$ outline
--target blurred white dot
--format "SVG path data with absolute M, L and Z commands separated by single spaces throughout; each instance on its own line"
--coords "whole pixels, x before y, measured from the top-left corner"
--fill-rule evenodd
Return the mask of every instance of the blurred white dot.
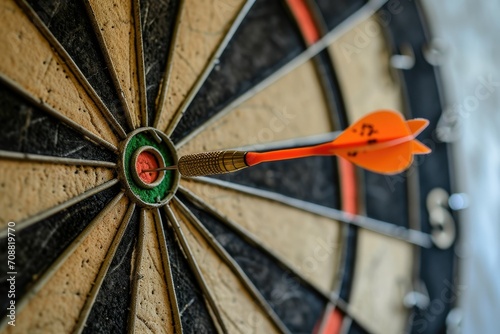
M 468 195 L 464 193 L 455 193 L 450 196 L 448 202 L 449 206 L 451 209 L 456 211 L 465 209 L 469 206 L 469 202 Z

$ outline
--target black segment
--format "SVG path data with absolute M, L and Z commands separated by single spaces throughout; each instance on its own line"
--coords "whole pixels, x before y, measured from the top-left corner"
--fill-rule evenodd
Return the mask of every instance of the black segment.
M 86 199 L 21 231 L 16 231 L 16 253 L 15 265 L 17 273 L 15 282 L 16 290 L 16 301 L 20 299 L 36 281 L 62 253 L 93 219 L 119 191 L 118 187 L 113 187 Z M 3 237 L 0 241 L 1 277 L 0 295 L 1 317 L 5 316 L 8 302 L 7 295 L 6 273 L 10 271 L 7 267 L 7 239 Z
M 180 0 L 167 0 L 163 1 L 147 0 L 139 0 L 140 8 L 142 32 L 146 81 L 147 106 L 148 122 L 150 127 L 155 119 L 157 98 L 164 76 L 168 59 L 169 51 Z
M 369 332 L 365 329 L 357 322 L 353 320 L 348 331 L 348 334 L 368 334 Z
M 385 175 L 364 171 L 364 189 L 366 213 L 367 216 L 397 225 L 409 228 L 409 220 L 407 188 L 407 178 L 406 173 L 402 173 L 395 175 Z
M 126 120 L 117 91 L 114 86 L 104 57 L 101 50 L 90 20 L 86 14 L 86 10 L 83 1 L 37 0 L 26 0 L 46 26 L 68 53 L 86 78 L 121 126 L 127 130 Z
M 104 334 L 123 333 L 127 332 L 132 290 L 132 266 L 134 251 L 136 245 L 136 241 L 139 231 L 139 214 L 140 210 L 135 209 L 128 226 L 118 247 L 96 299 L 85 325 L 83 333 L 102 333 Z
M 177 142 L 220 111 L 239 96 L 254 86 L 286 63 L 300 54 L 304 47 L 300 34 L 288 14 L 281 1 L 257 0 L 251 8 L 220 58 L 220 62 L 211 73 L 181 120 L 173 134 L 173 141 Z
M 429 192 L 436 187 L 440 187 L 450 192 L 450 179 L 447 146 L 436 138 L 436 126 L 442 113 L 435 68 L 425 61 L 422 51 L 428 42 L 416 2 L 409 0 L 402 0 L 397 8 L 397 12 L 388 4 L 383 8 L 389 41 L 392 46 L 394 53 L 399 53 L 402 45 L 411 45 L 415 54 L 415 66 L 411 69 L 402 71 L 401 75 L 404 83 L 404 88 L 411 117 L 421 117 L 430 120 L 430 125 L 419 137 L 423 143 L 427 145 L 433 150 L 432 154 L 417 158 L 420 186 L 420 220 L 423 232 L 427 233 L 431 232 L 426 204 L 426 198 Z M 421 249 L 420 276 L 425 284 L 429 294 L 430 304 L 426 310 L 415 310 L 411 317 L 412 333 L 446 333 L 446 317 L 457 297 L 454 290 L 454 246 L 446 250 L 433 249 Z M 387 18 L 387 13 L 392 13 L 389 21 Z
M 0 84 L 0 150 L 69 158 L 95 160 L 112 161 L 116 161 L 116 156 L 109 151 L 92 143 L 83 136 L 44 111 L 39 110 L 25 101 L 6 86 Z
M 328 50 L 324 50 L 313 58 L 316 70 L 321 81 L 324 92 L 324 95 L 330 110 L 330 116 L 333 127 L 339 129 L 346 127 L 348 124 L 347 116 L 345 112 L 346 108 L 343 100 L 340 85 L 331 59 Z
M 268 254 L 246 241 L 214 216 L 190 203 L 183 195 L 179 194 L 180 199 L 203 224 L 241 268 L 260 292 L 274 311 L 292 333 L 312 333 L 322 314 L 327 301 L 324 297 L 301 281 L 288 270 L 282 267 Z
M 336 178 L 334 173 L 336 168 L 333 158 L 327 157 L 313 157 L 295 160 L 267 163 L 233 173 L 220 175 L 213 177 L 223 180 L 248 186 L 278 193 L 305 201 L 330 207 L 337 207 L 340 200 L 339 190 Z
M 217 333 L 205 303 L 203 295 L 194 275 L 191 270 L 187 261 L 182 252 L 176 239 L 174 230 L 170 226 L 163 210 L 160 210 L 165 231 L 169 258 L 175 289 L 177 299 L 178 307 L 181 312 L 181 320 L 184 333 L 198 333 L 202 334 Z
M 339 294 L 339 297 L 346 302 L 349 301 L 353 283 L 354 277 L 354 272 L 356 260 L 357 250 L 357 246 L 358 228 L 355 226 L 346 226 L 343 230 L 344 237 L 343 256 L 342 262 L 341 282 Z
M 358 10 L 368 2 L 365 0 L 336 0 L 334 1 L 330 0 L 312 0 L 315 1 L 320 11 L 323 15 L 324 20 L 328 29 L 331 30 Z

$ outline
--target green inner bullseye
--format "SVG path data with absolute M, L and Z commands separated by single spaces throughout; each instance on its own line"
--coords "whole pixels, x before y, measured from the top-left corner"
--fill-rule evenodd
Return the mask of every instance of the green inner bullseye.
M 174 176 L 174 171 L 166 171 L 165 176 L 161 183 L 157 186 L 151 189 L 145 189 L 137 185 L 134 180 L 131 173 L 131 168 L 135 168 L 135 167 L 132 161 L 132 156 L 137 149 L 144 146 L 151 146 L 157 149 L 163 157 L 167 166 L 173 165 L 173 159 L 169 148 L 162 141 L 159 145 L 153 138 L 153 137 L 146 132 L 141 132 L 132 137 L 129 141 L 125 150 L 124 166 L 125 176 L 132 191 L 144 201 L 144 202 L 153 204 L 157 203 L 157 198 L 164 199 L 172 188 Z

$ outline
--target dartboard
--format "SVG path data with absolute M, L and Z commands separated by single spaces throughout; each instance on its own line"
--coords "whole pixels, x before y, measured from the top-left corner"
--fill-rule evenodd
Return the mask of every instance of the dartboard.
M 134 0 L 114 1 L 2 0 L 0 7 L 0 229 L 2 331 L 25 333 L 220 333 L 445 333 L 446 319 L 457 298 L 454 248 L 457 232 L 455 216 L 447 204 L 453 186 L 447 148 L 437 128 L 442 111 L 435 51 L 419 1 L 379 0 Z M 353 122 L 375 109 L 395 109 L 408 118 L 423 117 L 431 124 L 419 137 L 434 153 L 416 160 L 407 172 L 390 176 L 371 173 L 336 157 L 315 157 L 264 164 L 233 173 L 213 176 L 184 177 L 175 169 L 156 171 L 158 167 L 175 166 L 179 158 L 188 154 L 233 149 L 261 151 L 311 145 L 330 141 Z M 138 173 L 139 168 L 151 168 L 149 173 Z

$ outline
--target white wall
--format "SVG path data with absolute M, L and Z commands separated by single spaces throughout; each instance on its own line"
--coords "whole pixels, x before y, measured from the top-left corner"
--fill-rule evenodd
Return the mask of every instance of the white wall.
M 460 273 L 466 286 L 462 295 L 460 305 L 463 316 L 463 333 L 498 333 L 500 326 L 500 18 L 500 0 L 422 0 L 429 18 L 434 35 L 443 39 L 450 46 L 442 70 L 449 105 L 459 112 L 458 140 L 455 149 L 456 164 L 459 168 L 460 189 L 469 194 L 470 208 L 462 212 L 462 236 L 463 246 L 459 253 L 464 256 Z M 482 83 L 485 79 L 494 82 L 486 88 Z

